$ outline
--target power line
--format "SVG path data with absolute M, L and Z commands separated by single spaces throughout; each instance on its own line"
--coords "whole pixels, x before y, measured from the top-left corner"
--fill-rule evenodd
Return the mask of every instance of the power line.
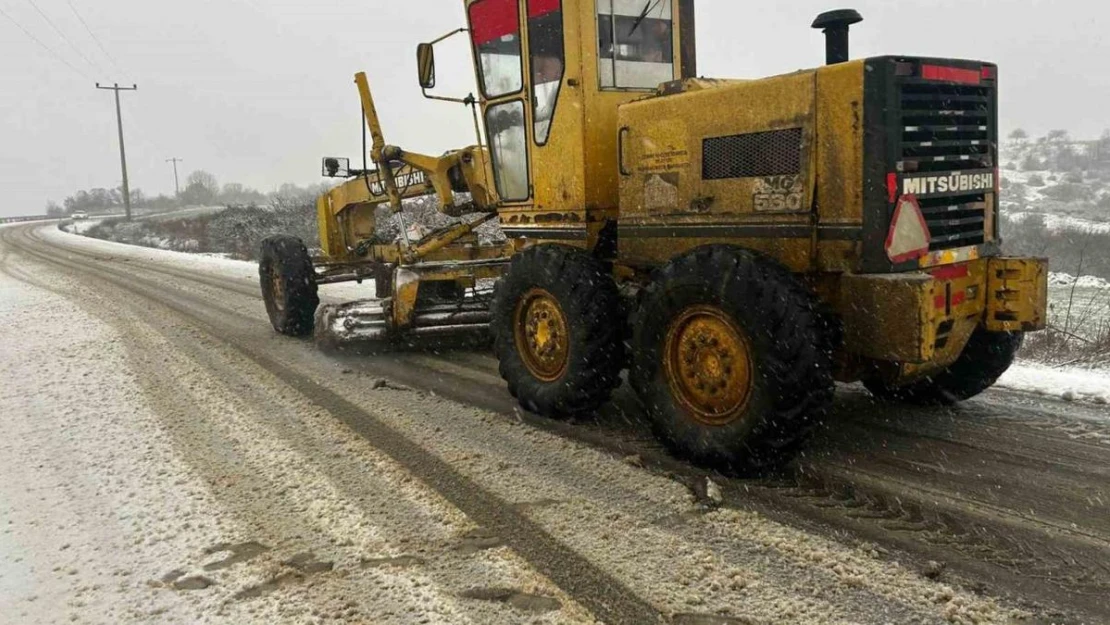
M 90 36 L 117 71 L 126 74 L 115 59 L 95 34 L 70 0 L 66 0 L 67 4 Z
M 93 64 L 54 23 L 38 6 L 34 0 L 26 0 L 43 19 L 69 47 L 91 68 L 95 71 L 100 71 L 100 68 Z
M 83 72 L 70 63 L 51 48 L 42 42 L 0 7 L 0 15 L 2 15 L 10 21 L 26 35 L 30 39 L 38 45 L 56 60 L 69 68 L 82 77 L 88 78 L 88 75 Z

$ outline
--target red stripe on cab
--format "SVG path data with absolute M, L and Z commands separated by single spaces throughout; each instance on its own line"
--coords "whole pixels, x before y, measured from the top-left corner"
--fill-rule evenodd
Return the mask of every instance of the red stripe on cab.
M 505 36 L 519 32 L 519 17 L 517 0 L 483 0 L 470 6 L 469 12 L 472 40 L 477 46 Z
M 529 19 L 541 17 L 555 11 L 561 10 L 561 0 L 528 0 L 528 15 Z

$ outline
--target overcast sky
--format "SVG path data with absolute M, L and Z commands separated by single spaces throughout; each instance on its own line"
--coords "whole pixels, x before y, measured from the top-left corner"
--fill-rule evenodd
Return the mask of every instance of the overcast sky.
M 70 68 L 42 49 L 3 14 L 0 23 L 0 214 L 38 214 L 48 199 L 59 201 L 79 188 L 118 186 L 120 175 L 112 92 L 95 90 L 93 82 L 138 84 L 139 91 L 122 93 L 130 182 L 148 194 L 173 193 L 173 174 L 166 157 L 180 156 L 182 177 L 192 169 L 208 169 L 222 183 L 236 181 L 266 191 L 287 180 L 301 184 L 318 181 L 319 160 L 324 154 L 359 158 L 359 106 L 351 75 L 361 69 L 367 71 L 388 142 L 431 154 L 474 143 L 470 116 L 463 106 L 423 100 L 415 82 L 415 44 L 464 25 L 463 0 L 0 0 L 0 9 L 74 68 Z M 852 57 L 892 53 L 985 59 L 1000 63 L 1002 132 L 1020 125 L 1034 134 L 1061 127 L 1078 137 L 1095 137 L 1110 125 L 1110 83 L 1107 5 L 1085 1 L 941 0 L 859 0 L 843 4 L 860 10 L 866 21 L 852 28 Z M 841 6 L 815 0 L 769 1 L 697 0 L 699 72 L 705 76 L 753 78 L 813 66 L 823 62 L 823 37 L 808 27 L 817 12 Z M 461 37 L 436 48 L 440 92 L 461 94 L 473 88 L 469 51 Z M 98 47 L 69 5 L 74 6 L 118 66 Z M 35 9 L 36 5 L 69 40 L 63 39 Z

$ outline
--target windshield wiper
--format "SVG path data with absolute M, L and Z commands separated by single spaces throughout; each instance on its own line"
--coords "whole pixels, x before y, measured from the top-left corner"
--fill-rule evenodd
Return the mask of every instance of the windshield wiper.
M 652 8 L 662 0 L 647 0 L 644 8 L 633 24 L 629 33 L 628 34 L 629 38 L 634 33 L 650 12 Z

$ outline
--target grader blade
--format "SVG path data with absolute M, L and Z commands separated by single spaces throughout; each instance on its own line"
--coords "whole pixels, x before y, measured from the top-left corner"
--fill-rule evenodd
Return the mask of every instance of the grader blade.
M 314 338 L 319 345 L 333 348 L 348 344 L 375 341 L 385 339 L 388 332 L 388 319 L 384 307 L 387 301 L 383 300 L 360 300 L 337 305 L 323 303 L 316 312 L 314 328 Z
M 457 302 L 435 303 L 422 303 L 412 312 L 410 325 L 402 328 L 396 325 L 391 314 L 392 298 L 360 300 L 341 304 L 321 304 L 316 314 L 314 337 L 318 345 L 334 349 L 348 347 L 382 345 L 394 343 L 410 343 L 419 340 L 480 335 L 488 332 L 490 320 L 489 299 L 486 293 L 479 292 L 468 296 Z

